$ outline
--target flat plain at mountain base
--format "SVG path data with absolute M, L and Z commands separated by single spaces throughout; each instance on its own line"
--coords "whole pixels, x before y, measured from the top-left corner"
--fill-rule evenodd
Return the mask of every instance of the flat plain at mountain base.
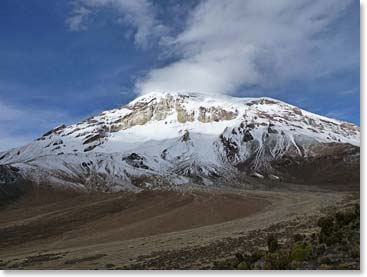
M 342 192 L 338 187 L 316 186 L 303 186 L 292 184 L 266 183 L 260 189 L 226 188 L 207 188 L 199 186 L 193 186 L 167 191 L 147 191 L 139 193 L 78 193 L 74 191 L 57 191 L 47 188 L 34 188 L 14 202 L 2 208 L 0 215 L 0 266 L 4 269 L 232 269 L 256 269 L 242 263 L 243 268 L 235 260 L 262 251 L 266 256 L 267 247 L 266 242 L 269 234 L 273 234 L 284 248 L 295 235 L 302 234 L 306 239 L 321 231 L 316 221 L 332 210 L 343 209 L 359 202 L 359 186 L 344 186 Z M 339 257 L 336 264 L 321 263 L 323 268 L 328 269 L 342 268 L 353 269 L 359 268 L 359 242 L 358 245 L 358 258 Z M 296 264 L 299 268 L 314 269 L 305 262 L 304 266 Z M 313 266 L 320 269 L 319 264 Z

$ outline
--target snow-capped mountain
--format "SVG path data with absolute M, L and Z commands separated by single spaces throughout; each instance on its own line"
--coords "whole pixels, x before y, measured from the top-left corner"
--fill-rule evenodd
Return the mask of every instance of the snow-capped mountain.
M 283 102 L 269 98 L 237 98 L 225 96 L 211 96 L 194 93 L 152 93 L 139 97 L 124 107 L 107 111 L 76 124 L 68 126 L 58 126 L 30 144 L 0 154 L 0 164 L 16 167 L 24 177 L 38 183 L 48 183 L 91 190 L 96 189 L 106 191 L 133 190 L 191 183 L 198 183 L 207 185 L 222 184 L 238 180 L 238 176 L 250 176 L 277 180 L 295 178 L 294 170 L 303 166 L 304 161 L 311 162 L 321 158 L 333 157 L 346 164 L 359 161 L 360 129 L 355 125 L 313 114 Z

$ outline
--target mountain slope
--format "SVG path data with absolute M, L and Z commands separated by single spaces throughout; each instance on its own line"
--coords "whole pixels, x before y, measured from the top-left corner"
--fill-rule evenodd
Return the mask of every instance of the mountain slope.
M 140 97 L 123 107 L 105 112 L 76 124 L 68 126 L 58 126 L 30 144 L 0 154 L 0 163 L 17 167 L 25 178 L 37 183 L 44 182 L 90 190 L 116 191 L 123 190 L 135 191 L 146 188 L 194 183 L 198 183 L 207 185 L 232 183 L 240 180 L 239 176 L 250 176 L 306 182 L 308 179 L 298 177 L 303 174 L 301 168 L 311 169 L 314 164 L 332 164 L 336 162 L 346 168 L 359 166 L 359 145 L 360 129 L 355 125 L 312 114 L 296 107 L 270 98 L 237 98 L 221 96 L 210 96 L 193 93 L 153 93 Z

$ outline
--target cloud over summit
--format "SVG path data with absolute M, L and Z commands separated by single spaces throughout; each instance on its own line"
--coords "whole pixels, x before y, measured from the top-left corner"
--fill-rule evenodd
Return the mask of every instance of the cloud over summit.
M 287 0 L 272 1 L 238 0 L 227 1 L 217 0 L 208 0 L 200 3 L 187 19 L 187 25 L 183 32 L 177 35 L 166 47 L 173 47 L 179 56 L 177 60 L 163 67 L 151 70 L 144 78 L 137 83 L 138 90 L 143 94 L 152 91 L 200 91 L 210 93 L 232 93 L 244 86 L 257 86 L 264 87 L 273 86 L 285 81 L 309 78 L 314 78 L 322 74 L 342 68 L 353 62 L 346 56 L 343 62 L 335 64 L 328 61 L 336 58 L 340 59 L 341 44 L 349 43 L 340 39 L 338 30 L 332 30 L 332 25 L 338 17 L 342 16 L 344 10 L 350 5 L 351 1 L 341 1 L 327 0 L 317 1 L 301 0 L 297 1 Z
M 275 87 L 292 80 L 305 80 L 317 78 L 359 63 L 358 54 L 344 53 L 348 46 L 347 31 L 336 24 L 338 20 L 351 5 L 352 0 L 286 0 L 268 1 L 246 0 L 212 0 L 200 1 L 187 14 L 180 32 L 170 32 L 172 28 L 164 19 L 175 17 L 174 9 L 164 18 L 160 16 L 155 4 L 147 0 L 78 0 L 72 15 L 68 20 L 70 29 L 86 29 L 85 23 L 93 11 L 100 8 L 113 8 L 119 12 L 121 21 L 133 29 L 133 37 L 136 45 L 146 49 L 154 41 L 165 57 L 170 54 L 166 62 L 161 66 L 150 69 L 136 81 L 135 88 L 138 93 L 143 94 L 155 91 L 195 91 L 207 93 L 222 93 L 231 94 L 247 87 Z

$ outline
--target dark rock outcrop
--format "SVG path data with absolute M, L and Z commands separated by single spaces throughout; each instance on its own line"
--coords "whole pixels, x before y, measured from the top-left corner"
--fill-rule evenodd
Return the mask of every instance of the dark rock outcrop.
M 16 200 L 23 195 L 24 195 L 29 185 L 19 173 L 17 168 L 10 166 L 0 165 L 0 208 Z

